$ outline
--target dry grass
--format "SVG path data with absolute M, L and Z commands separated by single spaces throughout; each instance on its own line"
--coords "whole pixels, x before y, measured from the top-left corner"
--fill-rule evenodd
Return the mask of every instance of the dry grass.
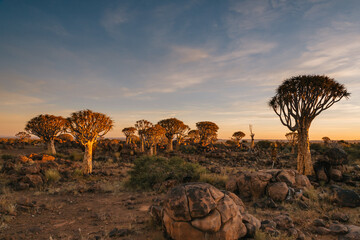
M 48 183 L 54 183 L 58 182 L 61 178 L 61 176 L 57 169 L 49 169 L 45 171 L 45 176 Z

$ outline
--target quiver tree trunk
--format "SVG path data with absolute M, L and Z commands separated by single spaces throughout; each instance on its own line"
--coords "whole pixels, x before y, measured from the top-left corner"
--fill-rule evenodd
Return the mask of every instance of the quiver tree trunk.
M 150 146 L 149 151 L 149 155 L 152 156 L 154 155 L 154 146 Z
M 85 150 L 83 162 L 84 167 L 83 168 L 84 174 L 88 174 L 92 173 L 92 159 L 93 143 L 91 142 L 89 142 L 85 144 Z
M 145 151 L 144 146 L 144 138 L 142 135 L 140 138 L 140 151 L 143 152 Z
M 168 138 L 167 150 L 170 152 L 171 151 L 173 151 L 173 143 L 172 138 Z
M 255 144 L 254 143 L 254 138 L 252 135 L 251 140 L 250 148 L 253 149 L 254 149 Z
M 53 154 L 55 155 L 56 153 L 55 145 L 54 143 L 54 139 L 53 139 L 48 142 L 47 143 L 47 149 L 48 153 Z
M 304 128 L 298 130 L 298 148 L 297 165 L 297 169 L 300 174 L 308 175 L 312 175 L 314 172 L 312 163 L 311 158 L 310 145 L 308 133 L 308 129 Z

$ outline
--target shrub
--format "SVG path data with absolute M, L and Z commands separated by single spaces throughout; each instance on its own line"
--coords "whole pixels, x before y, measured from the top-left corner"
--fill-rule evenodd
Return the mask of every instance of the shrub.
M 7 154 L 4 154 L 4 156 L 3 154 L 1 158 L 3 158 L 1 159 L 5 161 L 14 159 L 14 156 Z
M 75 177 L 79 177 L 83 176 L 83 173 L 81 169 L 77 168 L 73 171 L 72 176 Z
M 45 171 L 45 176 L 46 178 L 48 183 L 54 183 L 59 181 L 61 177 L 60 172 L 59 174 L 58 170 L 54 169 L 49 169 Z
M 133 169 L 129 172 L 130 178 L 128 184 L 130 187 L 144 189 L 151 189 L 155 184 L 163 182 L 167 180 L 177 180 L 178 182 L 195 181 L 199 180 L 200 174 L 203 170 L 199 165 L 195 164 L 189 163 L 178 157 L 166 158 L 154 156 L 144 156 L 135 160 Z
M 271 142 L 266 140 L 260 140 L 262 141 L 258 141 L 256 144 L 257 147 L 261 149 L 269 149 L 271 146 Z
M 83 155 L 82 153 L 74 152 L 72 154 L 71 152 L 70 159 L 70 160 L 77 161 L 82 161 L 83 159 Z
M 197 150 L 196 146 L 190 145 L 184 145 L 180 146 L 180 150 L 179 148 L 180 152 L 181 152 L 185 154 L 194 154 L 198 151 Z
M 199 181 L 202 182 L 208 183 L 220 189 L 225 189 L 225 186 L 228 179 L 228 175 L 217 174 L 213 173 L 202 173 L 200 176 L 200 177 Z

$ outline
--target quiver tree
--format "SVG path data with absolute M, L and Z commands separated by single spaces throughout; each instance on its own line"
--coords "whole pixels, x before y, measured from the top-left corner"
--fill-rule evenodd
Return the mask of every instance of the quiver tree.
M 67 127 L 70 132 L 76 139 L 79 142 L 85 147 L 85 150 L 83 162 L 83 170 L 84 174 L 88 174 L 92 173 L 92 156 L 93 144 L 97 142 L 100 137 L 102 137 L 113 128 L 113 122 L 111 118 L 104 114 L 96 112 L 89 110 L 84 110 L 72 113 L 70 117 L 67 120 Z
M 219 128 L 215 123 L 208 121 L 202 121 L 204 122 L 200 122 L 196 123 L 196 127 L 197 127 L 199 131 L 200 141 L 203 147 L 211 143 L 212 145 L 217 139 L 217 132 Z
M 192 143 L 198 143 L 200 140 L 199 130 L 190 130 L 187 135 L 188 140 Z
M 253 132 L 253 126 L 251 125 L 249 125 L 250 135 L 251 138 L 250 149 L 254 149 L 255 146 L 254 139 L 255 134 Z
M 150 149 L 150 155 L 155 155 L 157 154 L 157 150 L 156 148 L 157 144 L 161 142 L 165 137 L 166 131 L 163 127 L 158 124 L 157 124 L 154 126 L 149 128 L 145 131 L 144 136 L 146 140 L 149 145 Z
M 313 168 L 311 160 L 309 137 L 309 129 L 311 124 L 315 117 L 319 115 L 323 111 L 329 108 L 335 103 L 339 101 L 344 97 L 349 97 L 349 94 L 344 86 L 333 79 L 326 76 L 312 75 L 300 75 L 288 79 L 283 82 L 276 91 L 276 95 L 269 101 L 269 107 L 270 105 L 279 117 L 282 124 L 288 127 L 290 131 L 297 131 L 298 135 L 298 146 L 297 169 L 299 173 L 307 175 L 313 174 Z
M 144 152 L 144 146 L 145 142 L 144 135 L 147 129 L 148 129 L 154 125 L 152 123 L 148 121 L 143 119 L 144 120 L 138 120 L 135 124 L 135 128 L 137 129 L 140 140 L 140 151 L 143 152 Z
M 295 146 L 298 140 L 298 134 L 295 132 L 290 132 L 286 134 L 285 135 L 291 146 L 291 150 L 292 148 L 291 153 L 293 153 L 294 155 L 295 151 Z
M 177 146 L 181 146 L 179 145 L 182 144 L 190 129 L 188 125 L 184 124 L 182 124 L 179 129 L 179 131 L 174 135 L 176 136 Z
M 165 129 L 165 135 L 167 139 L 167 150 L 169 151 L 173 151 L 173 140 L 175 135 L 180 132 L 180 131 L 185 124 L 182 121 L 175 118 L 168 118 L 170 119 L 165 119 L 158 122 L 158 126 L 159 125 Z
M 122 131 L 126 137 L 126 144 L 131 144 L 132 142 L 133 137 L 131 137 L 135 134 L 136 128 L 134 127 L 126 127 L 128 128 L 124 128 Z
M 65 119 L 63 117 L 45 114 L 46 115 L 40 115 L 31 119 L 31 120 L 27 122 L 25 129 L 28 133 L 32 134 L 38 137 L 47 144 L 47 148 L 49 153 L 53 154 L 57 154 L 56 153 L 54 142 L 55 137 L 64 130 L 65 123 Z
M 19 131 L 16 135 L 15 133 L 15 137 L 17 137 L 18 138 L 20 142 L 27 142 L 31 137 L 31 135 L 29 133 L 22 131 L 20 133 Z
M 237 146 L 241 147 L 241 143 L 240 142 L 243 137 L 245 137 L 245 133 L 244 133 L 241 131 L 236 131 L 238 132 L 234 132 L 232 136 L 232 137 L 236 143 L 237 145 Z
M 331 140 L 329 137 L 326 136 L 322 138 L 323 141 L 326 146 L 329 145 L 329 144 Z

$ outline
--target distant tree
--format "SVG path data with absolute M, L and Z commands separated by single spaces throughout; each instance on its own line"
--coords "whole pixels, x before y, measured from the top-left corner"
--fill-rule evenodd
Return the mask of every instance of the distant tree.
M 150 149 L 150 155 L 156 155 L 157 153 L 157 147 L 156 149 L 157 144 L 161 142 L 165 137 L 166 131 L 163 127 L 158 124 L 156 124 L 156 125 L 147 129 L 144 134 L 145 138 L 149 145 Z
M 129 142 L 133 139 L 132 136 L 133 135 L 135 134 L 136 128 L 134 127 L 126 127 L 128 128 L 123 128 L 122 132 L 123 132 L 126 137 L 126 144 L 130 144 L 132 142 Z
M 59 139 L 63 142 L 71 142 L 75 140 L 73 136 L 71 134 L 63 133 L 65 134 L 61 134 L 57 136 L 57 139 Z
M 65 119 L 63 117 L 45 114 L 46 115 L 37 115 L 39 116 L 33 118 L 29 121 L 27 123 L 25 129 L 28 133 L 32 134 L 38 137 L 47 144 L 47 148 L 49 153 L 53 154 L 57 154 L 56 153 L 54 142 L 55 137 L 64 130 L 65 123 Z
M 138 120 L 135 124 L 135 128 L 137 129 L 140 140 L 140 146 L 141 144 L 140 151 L 143 152 L 145 151 L 144 146 L 145 142 L 144 135 L 147 129 L 148 129 L 154 125 L 152 123 L 148 121 L 143 119 L 144 120 Z
M 298 134 L 295 132 L 290 132 L 286 134 L 285 135 L 291 146 L 291 150 L 292 148 L 291 152 L 294 153 L 295 153 L 295 146 L 298 140 Z
M 330 138 L 325 136 L 325 137 L 322 138 L 323 141 L 325 145 L 328 145 L 330 143 L 331 139 Z
M 70 132 L 85 148 L 83 163 L 83 170 L 84 174 L 88 174 L 92 173 L 92 152 L 94 143 L 96 143 L 100 137 L 104 136 L 107 133 L 113 128 L 113 120 L 109 117 L 107 115 L 89 110 L 83 110 L 76 112 L 72 113 L 70 117 L 67 120 L 67 127 Z
M 187 135 L 187 137 L 191 143 L 198 143 L 200 140 L 199 130 L 190 130 Z
M 249 125 L 250 134 L 251 138 L 251 142 L 250 147 L 251 150 L 254 149 L 255 146 L 254 139 L 255 134 L 253 132 L 253 126 L 251 125 Z
M 167 150 L 169 151 L 173 151 L 173 140 L 175 135 L 182 129 L 185 124 L 182 121 L 175 118 L 168 118 L 170 119 L 165 119 L 158 122 L 158 124 L 164 128 L 166 132 L 165 135 L 168 141 L 167 146 Z
M 311 175 L 314 171 L 311 159 L 310 146 L 308 133 L 311 124 L 315 117 L 319 115 L 323 111 L 329 108 L 335 103 L 339 101 L 344 97 L 348 98 L 350 94 L 347 91 L 344 85 L 340 84 L 333 79 L 326 76 L 312 75 L 300 75 L 285 80 L 278 88 L 274 97 L 269 101 L 269 105 L 279 117 L 282 124 L 288 127 L 290 131 L 298 131 L 298 146 L 297 169 L 300 174 Z
M 16 134 L 15 135 L 20 141 L 21 142 L 27 142 L 31 137 L 31 135 L 29 133 L 22 131 L 20 132 L 19 132 Z
M 188 125 L 184 124 L 183 123 L 179 129 L 179 131 L 175 134 L 177 142 L 177 146 L 181 146 L 179 145 L 182 144 L 190 129 Z
M 200 137 L 200 141 L 203 146 L 205 146 L 211 143 L 211 144 L 214 143 L 217 139 L 217 132 L 219 128 L 215 123 L 208 121 L 202 121 L 204 122 L 200 122 L 196 123 L 196 127 L 198 128 Z
M 236 131 L 238 132 L 234 132 L 232 136 L 232 137 L 236 143 L 237 145 L 237 146 L 241 147 L 241 143 L 240 142 L 243 137 L 245 137 L 245 133 L 244 133 L 241 131 Z

